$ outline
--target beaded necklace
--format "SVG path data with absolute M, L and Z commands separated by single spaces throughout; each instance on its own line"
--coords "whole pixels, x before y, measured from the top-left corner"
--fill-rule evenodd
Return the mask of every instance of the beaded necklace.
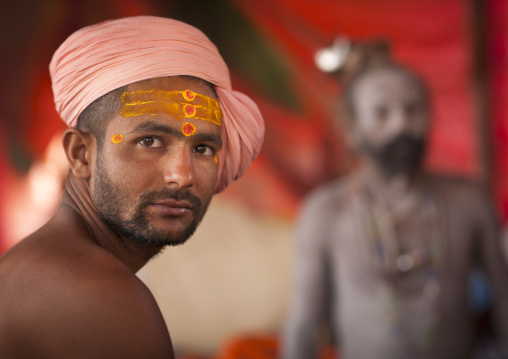
M 354 185 L 352 195 L 357 231 L 363 232 L 362 238 L 358 241 L 362 248 L 363 260 L 374 275 L 378 276 L 382 284 L 386 320 L 390 326 L 390 333 L 401 346 L 401 352 L 404 358 L 424 358 L 427 353 L 435 347 L 439 315 L 438 306 L 440 287 L 440 267 L 442 255 L 443 231 L 443 225 L 437 200 L 425 184 L 418 194 L 411 208 L 405 208 L 404 212 L 389 209 L 386 203 L 379 196 L 375 196 L 374 191 L 366 185 Z M 405 336 L 399 312 L 399 300 L 394 283 L 396 279 L 408 274 L 417 269 L 425 269 L 425 282 L 422 287 L 422 295 L 425 297 L 428 323 L 425 330 L 424 346 L 419 347 L 413 343 Z M 419 210 L 419 221 L 423 226 L 422 234 L 423 240 L 423 246 L 405 252 L 401 250 L 397 228 L 411 213 Z

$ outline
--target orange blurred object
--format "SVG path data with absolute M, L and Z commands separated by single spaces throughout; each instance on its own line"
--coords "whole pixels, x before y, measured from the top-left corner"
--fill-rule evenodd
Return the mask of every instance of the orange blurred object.
M 279 358 L 280 340 L 277 336 L 263 335 L 254 335 L 250 336 L 244 336 L 235 338 L 228 342 L 214 359 L 275 359 Z M 320 351 L 318 359 L 338 359 L 339 357 L 333 347 L 322 347 Z M 193 359 L 191 358 L 184 358 L 187 359 Z

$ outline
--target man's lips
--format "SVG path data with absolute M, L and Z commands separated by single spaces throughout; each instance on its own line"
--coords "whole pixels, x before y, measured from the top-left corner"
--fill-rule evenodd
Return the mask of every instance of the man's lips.
M 175 200 L 165 200 L 163 201 L 159 201 L 149 205 L 159 212 L 165 215 L 172 216 L 182 216 L 192 211 L 192 205 L 188 201 L 182 200 L 179 201 Z

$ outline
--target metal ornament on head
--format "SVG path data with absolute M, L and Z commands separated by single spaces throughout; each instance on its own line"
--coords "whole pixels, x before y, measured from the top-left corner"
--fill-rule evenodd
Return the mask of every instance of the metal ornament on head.
M 385 63 L 390 61 L 390 49 L 387 41 L 379 39 L 363 42 L 357 42 L 343 36 L 338 36 L 330 46 L 319 49 L 314 56 L 314 60 L 317 67 L 324 72 L 336 75 L 342 81 L 346 80 L 350 75 L 369 65 Z

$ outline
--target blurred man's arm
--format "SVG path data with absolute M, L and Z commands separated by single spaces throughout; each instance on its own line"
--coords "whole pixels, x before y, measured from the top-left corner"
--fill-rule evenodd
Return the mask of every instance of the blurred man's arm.
M 474 194 L 478 198 L 474 201 L 477 211 L 477 215 L 480 220 L 481 235 L 480 242 L 480 257 L 484 268 L 488 276 L 492 288 L 495 314 L 494 316 L 498 335 L 505 354 L 508 355 L 508 268 L 502 253 L 499 225 L 494 209 L 486 193 L 482 191 L 478 191 Z
M 283 359 L 307 359 L 316 357 L 320 331 L 326 309 L 329 286 L 327 266 L 326 240 L 331 234 L 327 232 L 330 227 L 330 211 L 325 208 L 319 200 L 313 199 L 305 205 L 296 230 L 296 255 L 293 266 L 294 272 L 293 289 L 291 293 L 290 306 L 284 336 Z

